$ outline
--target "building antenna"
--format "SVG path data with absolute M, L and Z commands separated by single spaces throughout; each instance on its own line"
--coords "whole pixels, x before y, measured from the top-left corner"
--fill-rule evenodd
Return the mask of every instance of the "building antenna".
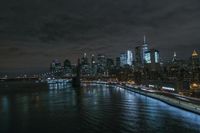
M 144 44 L 146 44 L 146 36 L 144 34 Z

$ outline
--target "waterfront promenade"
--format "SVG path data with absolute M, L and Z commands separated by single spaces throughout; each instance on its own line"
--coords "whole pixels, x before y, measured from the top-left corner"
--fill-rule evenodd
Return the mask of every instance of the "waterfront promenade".
M 173 106 L 189 111 L 200 115 L 200 99 L 188 97 L 172 93 L 168 92 L 160 91 L 152 89 L 151 88 L 140 85 L 131 85 L 125 84 L 123 85 L 115 83 L 102 82 L 98 81 L 84 81 L 81 83 L 88 83 L 103 84 L 107 84 L 114 85 L 123 89 L 127 89 L 127 90 L 147 96 L 161 101 Z
M 127 89 L 143 95 L 149 96 L 149 97 L 157 99 L 173 106 L 175 106 L 182 109 L 193 112 L 194 113 L 200 114 L 200 100 L 193 100 L 192 99 L 188 97 L 189 98 L 176 94 L 176 95 L 168 93 L 162 92 L 151 91 L 151 89 L 147 90 L 142 88 L 143 87 L 138 86 L 138 88 L 128 86 L 124 86 L 118 85 L 121 87 L 125 89 Z M 199 103 L 197 102 L 199 101 Z

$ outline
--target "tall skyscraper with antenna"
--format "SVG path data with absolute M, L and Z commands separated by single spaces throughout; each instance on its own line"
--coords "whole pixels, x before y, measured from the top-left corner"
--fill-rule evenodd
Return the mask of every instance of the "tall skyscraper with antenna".
M 149 50 L 148 45 L 145 34 L 144 36 L 144 40 L 141 51 L 142 63 L 143 65 L 145 62 L 145 53 Z
M 177 61 L 177 57 L 175 56 L 177 56 L 176 52 L 174 52 L 172 60 L 173 63 Z

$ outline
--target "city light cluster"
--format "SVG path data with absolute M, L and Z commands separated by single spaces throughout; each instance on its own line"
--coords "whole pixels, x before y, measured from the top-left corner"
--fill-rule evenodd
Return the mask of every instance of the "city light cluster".
M 167 90 L 178 91 L 190 95 L 194 93 L 199 92 L 200 94 L 200 85 L 199 87 L 200 79 L 200 62 L 198 53 L 195 49 L 192 53 L 191 56 L 188 60 L 180 60 L 177 55 L 175 51 L 170 61 L 164 61 L 160 58 L 160 54 L 159 50 L 153 48 L 149 48 L 149 46 L 146 40 L 146 38 L 144 35 L 144 40 L 142 44 L 138 46 L 133 50 L 128 50 L 120 54 L 114 59 L 107 56 L 103 54 L 98 54 L 96 57 L 93 53 L 90 57 L 85 53 L 83 55 L 80 59 L 80 73 L 81 77 L 93 80 L 99 79 L 108 80 L 112 79 L 116 81 L 126 81 L 124 82 L 133 81 L 137 84 L 152 85 L 154 88 Z M 50 68 L 51 72 L 51 76 L 58 77 L 66 77 L 70 78 L 76 75 L 77 69 L 77 64 L 73 65 L 67 58 L 63 64 L 57 60 L 55 60 L 51 63 Z

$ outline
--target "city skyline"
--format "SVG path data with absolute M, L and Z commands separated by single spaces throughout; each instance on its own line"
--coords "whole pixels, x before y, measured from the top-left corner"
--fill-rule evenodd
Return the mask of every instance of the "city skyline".
M 199 0 L 185 1 L 176 0 L 159 2 L 159 0 L 153 1 L 121 1 L 123 0 L 117 1 L 87 1 L 83 2 L 79 0 L 71 1 L 66 1 L 62 0 L 57 2 L 32 0 L 27 2 L 25 1 L 2 1 L 0 5 L 1 12 L 0 25 L 0 58 L 1 62 L 0 67 L 1 72 L 10 71 L 40 71 L 45 69 L 47 65 L 52 59 L 57 58 L 61 60 L 68 58 L 74 62 L 84 52 L 91 54 L 102 53 L 114 58 L 120 53 L 128 49 L 132 50 L 137 46 L 143 43 L 142 35 L 147 35 L 147 40 L 151 47 L 159 50 L 163 58 L 167 57 L 171 58 L 175 50 L 177 53 L 177 57 L 185 59 L 189 57 L 195 48 L 198 52 L 200 30 L 199 32 Z
M 165 133 L 184 132 L 199 133 L 200 129 L 200 35 L 200 0 L 78 0 L 7 0 L 5 1 L 0 1 L 0 128 L 0 133 L 57 133 L 55 132 L 64 133 L 133 133 L 151 133 L 160 132 Z
M 131 65 L 135 66 L 135 64 L 130 62 L 133 61 L 131 62 L 136 62 L 136 49 L 137 47 L 141 47 L 140 51 L 142 55 L 141 60 L 143 63 L 144 65 L 144 61 L 146 61 L 148 62 L 144 54 L 149 51 L 154 50 L 158 50 L 159 54 L 159 62 L 162 60 L 162 62 L 166 62 L 165 63 L 173 61 L 174 59 L 175 58 L 180 60 L 189 61 L 192 56 L 194 53 L 198 55 L 196 56 L 199 56 L 199 54 L 197 50 L 195 49 L 191 52 L 189 57 L 185 58 L 180 58 L 180 56 L 177 56 L 177 52 L 175 50 L 168 58 L 161 56 L 160 55 L 162 55 L 159 50 L 152 47 L 151 47 L 146 39 L 147 38 L 145 34 L 143 37 L 143 43 L 140 45 L 136 45 L 138 46 L 133 49 L 130 49 L 130 48 L 123 51 L 122 51 L 115 56 L 109 56 L 108 57 L 109 53 L 93 52 L 87 52 L 89 53 L 84 52 L 80 53 L 76 59 L 72 60 L 71 61 L 69 57 L 63 58 L 59 57 L 57 58 L 53 58 L 49 61 L 52 62 L 56 61 L 60 63 L 61 63 L 62 66 L 64 66 L 64 62 L 65 60 L 69 60 L 73 65 L 76 65 L 79 58 L 80 60 L 82 56 L 83 57 L 86 57 L 91 60 L 93 59 L 91 58 L 97 59 L 98 57 L 98 55 L 103 55 L 107 58 L 105 59 L 111 59 L 113 60 L 115 65 L 117 64 L 116 60 L 119 56 L 120 59 L 122 55 L 123 56 L 128 56 L 126 57 L 125 57 L 123 65 L 128 64 L 126 65 Z M 8 74 L 9 75 L 29 74 L 37 74 L 42 73 L 46 71 L 49 71 L 49 62 L 43 67 L 39 67 L 32 70 L 32 69 L 28 67 L 24 69 L 25 68 L 15 68 L 10 71 L 9 69 L 4 71 L 0 72 L 0 75 Z M 146 47 L 145 51 L 141 50 L 144 48 L 142 47 Z M 121 58 L 120 60 L 121 63 Z M 130 54 L 132 55 L 129 55 Z

